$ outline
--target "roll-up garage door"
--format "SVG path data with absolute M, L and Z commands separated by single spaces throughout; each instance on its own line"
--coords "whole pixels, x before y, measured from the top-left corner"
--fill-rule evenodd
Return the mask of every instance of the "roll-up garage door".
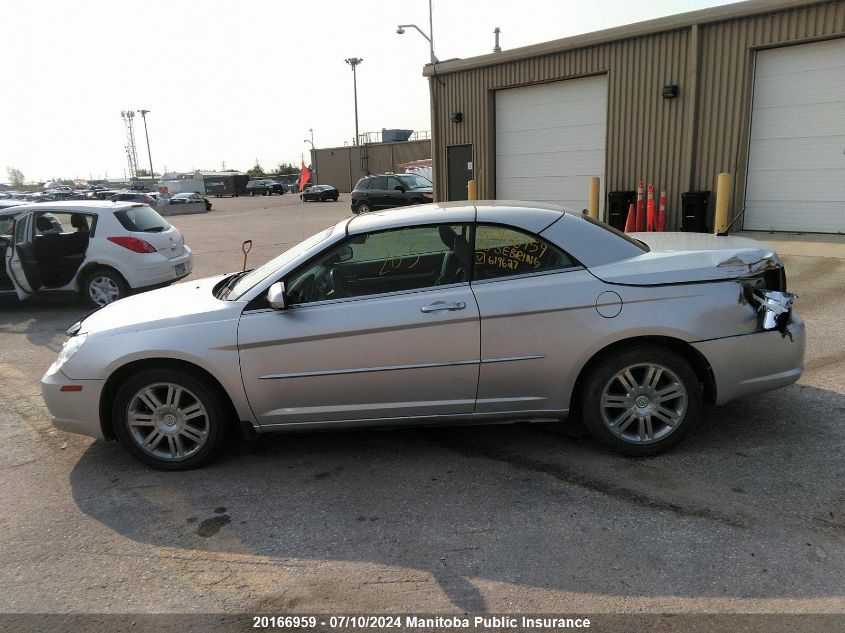
M 600 176 L 604 188 L 604 177 L 608 86 L 604 75 L 496 91 L 496 198 L 552 202 L 580 211 L 587 207 L 589 176 Z M 604 200 L 604 191 L 599 199 Z
M 759 51 L 756 58 L 744 225 L 744 229 L 834 233 L 845 232 L 845 38 L 830 41 Z

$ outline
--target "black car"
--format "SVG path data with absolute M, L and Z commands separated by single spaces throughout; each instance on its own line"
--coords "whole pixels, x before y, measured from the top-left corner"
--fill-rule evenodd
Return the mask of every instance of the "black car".
M 257 179 L 255 180 L 250 180 L 246 186 L 246 193 L 251 196 L 260 195 L 271 195 L 275 193 L 281 195 L 287 192 L 287 188 L 283 184 L 271 179 Z
M 158 202 L 153 198 L 143 193 L 124 192 L 113 195 L 107 198 L 108 201 L 117 202 L 136 202 L 149 205 L 155 208 Z
M 338 189 L 330 185 L 316 185 L 305 188 L 300 194 L 300 199 L 303 201 L 316 201 L 321 202 L 331 200 L 336 202 L 339 197 L 339 193 Z
M 181 193 L 173 195 L 169 200 L 169 204 L 175 204 L 204 203 L 207 211 L 210 211 L 212 207 L 212 203 L 206 198 L 195 192 L 196 193 Z
M 433 202 L 433 186 L 430 180 L 416 174 L 385 174 L 367 176 L 359 180 L 351 194 L 351 206 L 353 213 L 364 213 L 374 210 Z

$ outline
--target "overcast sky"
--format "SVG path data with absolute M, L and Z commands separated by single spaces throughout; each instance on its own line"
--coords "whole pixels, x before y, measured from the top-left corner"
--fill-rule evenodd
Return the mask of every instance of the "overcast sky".
M 0 45 L 0 181 L 6 181 L 6 167 L 17 167 L 28 180 L 122 176 L 126 168 L 125 135 L 120 110 L 147 108 L 153 164 L 156 171 L 226 168 L 246 170 L 258 159 L 266 170 L 283 161 L 296 163 L 309 146 L 303 141 L 313 127 L 316 147 L 340 146 L 354 137 L 352 75 L 343 59 L 354 56 L 365 59 L 358 69 L 360 131 L 395 127 L 422 130 L 430 129 L 428 85 L 420 75 L 429 55 L 427 42 L 413 30 L 397 36 L 396 25 L 414 22 L 428 31 L 427 0 L 255 0 L 81 1 L 3 0 Z M 722 0 L 434 0 L 434 48 L 439 60 L 491 53 L 494 27 L 500 26 L 502 49 L 511 48 L 726 3 Z M 140 117 L 136 120 L 139 166 L 149 166 Z

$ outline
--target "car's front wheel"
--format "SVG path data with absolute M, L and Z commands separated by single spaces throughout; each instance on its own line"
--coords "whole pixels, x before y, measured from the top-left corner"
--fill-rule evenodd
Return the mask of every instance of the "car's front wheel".
M 367 213 L 368 213 L 372 211 L 372 207 L 367 203 L 361 203 L 356 207 L 356 211 L 358 214 Z
M 249 193 L 250 196 L 253 197 L 255 196 L 255 192 L 254 190 L 250 190 Z
M 126 381 L 117 392 L 112 411 L 113 428 L 120 443 L 135 457 L 147 465 L 163 470 L 187 470 L 205 465 L 219 453 L 225 436 L 227 408 L 219 395 L 204 382 L 189 373 L 174 369 L 158 369 L 139 372 Z
M 640 345 L 603 358 L 589 371 L 580 391 L 580 406 L 584 423 L 595 438 L 622 454 L 633 456 L 644 456 L 658 454 L 682 439 L 698 421 L 703 401 L 702 384 L 689 362 L 679 354 L 669 349 L 654 345 Z
M 96 307 L 101 307 L 130 295 L 130 290 L 128 284 L 118 272 L 110 268 L 95 268 L 84 275 L 80 285 L 83 296 Z

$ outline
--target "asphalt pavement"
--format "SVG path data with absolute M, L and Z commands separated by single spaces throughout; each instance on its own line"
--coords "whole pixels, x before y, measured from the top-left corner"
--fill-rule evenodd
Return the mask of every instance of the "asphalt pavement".
M 646 459 L 621 458 L 581 434 L 541 425 L 298 433 L 238 442 L 222 459 L 204 469 L 182 473 L 156 472 L 134 461 L 117 445 L 55 431 L 40 396 L 39 378 L 54 359 L 64 339 L 64 330 L 89 308 L 77 297 L 43 295 L 23 303 L 0 297 L 0 612 L 123 613 L 292 612 L 845 613 L 845 336 L 845 261 L 838 241 L 832 249 L 822 244 L 784 251 L 790 289 L 801 293 L 797 306 L 808 326 L 807 372 L 797 385 L 709 410 L 701 427 L 667 455 Z M 211 214 L 167 218 L 182 230 L 195 255 L 194 279 L 242 267 L 241 241 L 253 239 L 248 265 L 254 266 L 349 213 L 348 193 L 337 203 L 301 203 L 292 196 L 214 200 Z

